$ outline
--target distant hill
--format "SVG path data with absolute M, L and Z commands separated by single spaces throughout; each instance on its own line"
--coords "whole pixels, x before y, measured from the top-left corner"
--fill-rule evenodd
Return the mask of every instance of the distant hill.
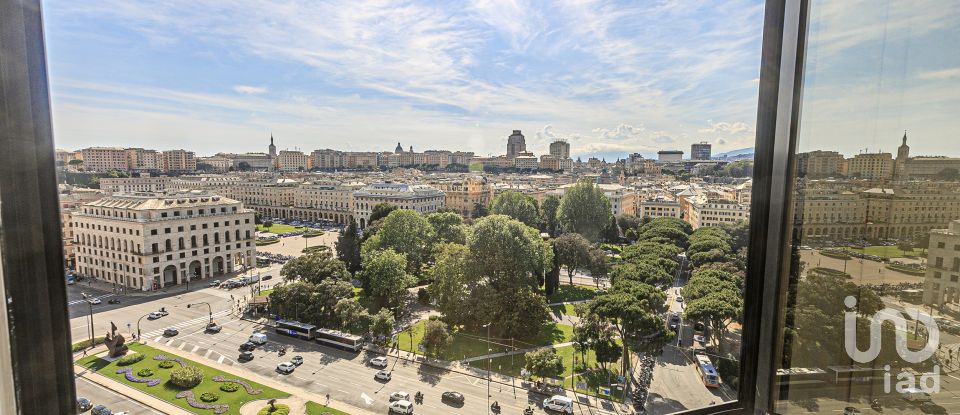
M 754 154 L 754 148 L 752 147 L 734 150 L 712 155 L 712 158 L 716 158 L 720 159 L 725 158 L 742 158 L 746 156 Z

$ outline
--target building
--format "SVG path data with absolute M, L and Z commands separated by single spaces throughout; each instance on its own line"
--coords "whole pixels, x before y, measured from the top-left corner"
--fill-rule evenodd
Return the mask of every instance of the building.
M 538 167 L 539 170 L 566 171 L 571 171 L 573 167 L 573 160 L 569 158 L 562 158 L 552 155 L 541 155 Z
M 270 144 L 268 146 L 268 155 L 272 161 L 273 160 L 276 159 L 277 155 L 277 151 L 276 147 L 274 143 L 274 139 L 271 132 L 270 140 Z
M 223 153 L 219 153 L 213 156 L 198 158 L 198 170 L 216 173 L 222 173 L 230 171 L 233 169 L 233 160 Z
M 691 144 L 691 160 L 711 160 L 711 144 L 707 142 L 701 142 L 697 143 Z
M 898 178 L 909 179 L 929 179 L 934 178 L 945 171 L 955 171 L 960 172 L 960 158 L 944 157 L 940 156 L 934 157 L 914 157 L 907 159 L 904 165 L 904 173 Z
M 160 153 L 155 150 L 151 150 L 140 148 L 127 148 L 128 166 L 129 170 L 137 172 L 159 172 L 162 168 L 162 159 Z
M 634 189 L 617 184 L 596 184 L 603 192 L 610 202 L 611 208 L 611 212 L 614 216 L 625 215 L 635 216 L 637 213 L 637 196 Z M 560 186 L 556 189 L 546 192 L 546 195 L 552 195 L 561 199 L 568 190 L 577 184 L 575 183 L 569 183 Z
M 118 178 L 101 178 L 99 182 L 100 184 L 100 189 L 107 192 L 116 193 L 149 192 L 162 192 L 167 190 L 171 178 L 164 176 L 157 177 L 145 176 L 140 177 Z
M 681 210 L 680 205 L 677 201 L 661 195 L 648 199 L 642 200 L 639 204 L 636 216 L 643 218 L 644 217 L 656 218 L 661 217 L 668 217 L 681 218 Z
M 336 170 L 344 168 L 344 154 L 340 151 L 329 149 L 320 149 L 312 151 L 310 156 L 311 164 L 311 169 L 328 170 Z
M 227 275 L 255 265 L 255 235 L 254 212 L 245 208 L 240 202 L 202 191 L 159 193 L 135 193 L 111 196 L 83 205 L 73 216 L 73 225 L 77 273 L 134 290 L 149 291 L 189 282 Z
M 382 202 L 403 209 L 410 209 L 422 214 L 426 214 L 437 211 L 445 205 L 445 196 L 443 192 L 428 185 L 416 185 L 400 183 L 379 183 L 366 186 L 354 192 L 354 216 L 358 221 L 360 228 L 365 228 L 374 207 Z
M 539 165 L 538 161 L 536 157 L 532 152 L 522 151 L 516 155 L 513 159 L 514 163 L 514 167 L 521 170 L 536 170 Z
M 550 143 L 549 150 L 549 155 L 560 158 L 565 159 L 570 157 L 570 145 L 568 141 L 563 139 L 558 139 Z
M 273 159 L 269 154 L 263 153 L 245 153 L 243 154 L 223 154 L 223 156 L 231 159 L 233 170 L 238 171 L 270 171 L 274 169 Z
M 827 151 L 818 150 L 797 154 L 797 173 L 799 177 L 821 178 L 830 177 L 838 177 L 844 175 L 844 169 L 846 161 L 843 155 L 834 151 Z
M 62 149 L 55 149 L 56 161 L 56 166 L 61 167 L 72 168 L 71 161 L 77 160 L 82 161 L 82 154 L 78 151 L 69 151 Z
M 930 237 L 927 261 L 927 267 L 924 278 L 923 302 L 927 305 L 941 306 L 945 303 L 955 303 L 960 302 L 960 220 L 951 220 L 946 229 L 932 229 L 929 233 Z
M 194 152 L 180 149 L 181 150 L 171 150 L 162 152 L 162 170 L 166 172 L 179 173 L 191 173 L 196 171 L 197 165 Z
M 301 151 L 283 150 L 276 156 L 276 167 L 278 171 L 287 172 L 308 171 L 308 156 Z
M 889 180 L 893 178 L 894 164 L 891 153 L 863 153 L 856 155 L 848 161 L 848 176 L 853 177 L 871 180 Z
M 702 197 L 690 199 L 688 214 L 684 219 L 695 229 L 705 226 L 711 226 L 728 225 L 743 220 L 748 220 L 750 211 L 749 205 L 738 203 L 736 201 L 720 199 L 710 199 Z
M 903 179 L 907 177 L 906 164 L 909 159 L 909 147 L 907 144 L 907 135 L 905 130 L 902 138 L 902 142 L 897 151 L 897 156 L 895 160 L 894 172 L 894 176 L 899 179 Z
M 683 151 L 679 150 L 662 150 L 658 152 L 658 162 L 678 162 L 682 161 L 683 157 Z
M 507 148 L 506 156 L 511 158 L 515 157 L 521 153 L 526 151 L 525 137 L 522 135 L 521 130 L 513 130 L 512 134 L 508 137 Z
M 124 148 L 110 147 L 93 147 L 80 150 L 84 170 L 96 172 L 106 172 L 114 170 L 120 170 L 125 171 L 129 170 L 129 165 L 127 152 Z
M 472 217 L 475 205 L 479 204 L 485 206 L 489 205 L 493 199 L 493 189 L 485 177 L 479 176 L 474 176 L 463 179 L 444 180 L 432 182 L 431 185 L 444 193 L 444 207 L 457 213 L 466 218 Z

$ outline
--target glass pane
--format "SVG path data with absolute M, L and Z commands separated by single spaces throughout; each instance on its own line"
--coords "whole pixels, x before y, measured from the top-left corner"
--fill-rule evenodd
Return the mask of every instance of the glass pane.
M 890 411 L 918 413 L 952 413 L 960 411 L 959 387 L 953 374 L 960 363 L 960 307 L 960 148 L 954 133 L 960 128 L 960 54 L 954 53 L 960 34 L 960 2 L 839 2 L 811 1 L 805 80 L 797 159 L 792 252 L 782 355 L 779 360 L 777 413 Z

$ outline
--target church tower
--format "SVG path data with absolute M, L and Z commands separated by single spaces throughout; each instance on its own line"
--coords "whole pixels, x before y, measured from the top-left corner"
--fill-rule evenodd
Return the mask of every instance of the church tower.
M 276 170 L 277 166 L 277 154 L 276 147 L 274 143 L 274 139 L 271 132 L 270 140 L 270 144 L 268 147 L 269 156 L 270 160 L 271 170 Z
M 907 135 L 905 130 L 902 140 L 902 144 L 898 148 L 895 163 L 895 177 L 902 180 L 907 178 L 906 171 L 906 167 L 909 157 L 909 147 L 907 144 Z

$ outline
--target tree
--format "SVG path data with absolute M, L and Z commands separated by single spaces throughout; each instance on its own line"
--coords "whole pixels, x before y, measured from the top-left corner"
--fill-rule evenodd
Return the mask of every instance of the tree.
M 665 331 L 662 314 L 666 312 L 666 295 L 662 290 L 651 285 L 629 280 L 622 280 L 615 283 L 608 292 L 599 296 L 591 303 L 590 312 L 595 314 L 602 320 L 610 324 L 618 333 L 623 343 L 621 373 L 628 373 L 629 349 L 641 352 L 656 352 L 671 340 L 672 334 Z
M 386 217 L 393 211 L 397 209 L 397 207 L 393 205 L 386 203 L 380 203 L 375 205 L 371 212 L 370 216 L 367 222 L 371 223 L 375 221 Z
M 575 270 L 585 267 L 590 263 L 590 252 L 591 246 L 589 241 L 581 235 L 576 233 L 566 233 L 553 240 L 553 245 L 558 258 L 559 265 L 566 266 L 570 285 L 574 284 L 572 277 Z
M 560 199 L 552 194 L 545 197 L 541 207 L 541 223 L 545 232 L 554 237 L 557 233 L 558 222 L 557 221 L 557 213 L 559 209 Z
M 346 227 L 344 231 L 340 233 L 335 244 L 338 259 L 344 263 L 349 271 L 356 272 L 360 270 L 361 260 L 361 244 L 358 227 L 355 221 L 351 220 L 350 224 Z
M 474 203 L 471 215 L 472 218 L 475 219 L 481 218 L 486 216 L 489 214 L 489 210 L 486 205 L 479 203 Z
M 461 324 L 470 321 L 471 313 L 468 308 L 470 296 L 477 284 L 477 279 L 467 274 L 466 270 L 469 253 L 466 246 L 457 244 L 443 243 L 435 246 L 435 263 L 428 272 L 432 280 L 428 290 L 436 304 L 436 308 L 451 324 Z
M 398 209 L 391 212 L 384 218 L 379 231 L 373 236 L 363 243 L 362 252 L 391 249 L 397 253 L 405 255 L 407 262 L 407 271 L 413 274 L 419 274 L 423 264 L 427 262 L 430 258 L 432 248 L 436 235 L 433 227 L 427 219 L 415 211 L 406 209 Z
M 273 222 L 268 220 L 269 221 L 266 221 L 262 224 L 264 229 L 268 229 L 272 227 L 274 224 Z
M 702 238 L 697 240 L 697 242 L 691 243 L 687 249 L 687 254 L 691 256 L 698 253 L 704 252 L 708 252 L 715 249 L 722 251 L 722 252 L 727 254 L 732 253 L 731 246 L 722 240 L 715 238 Z
M 938 172 L 935 176 L 936 179 L 946 181 L 955 181 L 960 180 L 960 170 L 953 168 L 945 168 Z
M 587 268 L 588 268 L 596 284 L 599 285 L 600 279 L 608 276 L 611 269 L 610 264 L 607 258 L 607 254 L 603 250 L 594 247 L 590 249 L 588 257 L 589 257 Z
M 421 343 L 428 355 L 438 356 L 441 350 L 452 341 L 452 336 L 448 330 L 447 324 L 439 320 L 432 319 L 427 321 L 424 326 L 424 335 Z
M 555 244 L 551 240 L 551 247 L 553 251 L 552 267 L 547 271 L 544 277 L 544 290 L 546 295 L 549 296 L 556 292 L 560 284 L 560 278 L 561 266 L 559 262 L 559 256 L 557 253 Z
M 731 321 L 736 319 L 740 316 L 742 308 L 742 300 L 739 296 L 739 292 L 721 291 L 710 293 L 703 297 L 688 302 L 684 314 L 685 318 L 689 320 L 701 322 L 709 322 L 713 330 L 717 332 L 718 338 L 718 351 L 722 351 L 722 345 L 725 335 L 727 327 Z
M 262 224 L 262 213 L 258 212 L 255 212 L 255 224 Z
M 564 369 L 563 363 L 561 357 L 557 354 L 555 349 L 551 348 L 542 348 L 534 351 L 525 353 L 525 368 L 532 374 L 541 378 L 553 378 L 558 377 L 563 373 Z
M 323 327 L 335 327 L 340 325 L 341 321 L 335 307 L 342 299 L 353 299 L 353 289 L 349 282 L 341 280 L 326 279 L 317 283 L 301 281 L 278 285 L 269 296 L 271 303 L 271 312 L 284 317 L 317 325 Z
M 623 280 L 628 280 L 648 284 L 656 287 L 665 288 L 671 285 L 673 281 L 673 276 L 667 273 L 660 267 L 654 264 L 643 262 L 629 262 L 612 267 L 610 274 L 610 281 L 614 285 Z
M 280 273 L 283 278 L 288 281 L 301 279 L 307 282 L 317 283 L 328 278 L 343 281 L 350 281 L 351 275 L 342 261 L 333 257 L 331 253 L 327 250 L 322 251 L 313 251 L 288 261 L 282 267 Z
M 526 225 L 537 228 L 539 220 L 539 211 L 537 205 L 536 200 L 531 197 L 515 191 L 507 191 L 496 196 L 490 209 L 492 214 L 497 214 L 506 215 L 518 220 Z
M 237 166 L 237 169 L 241 171 L 248 171 L 252 168 L 251 167 L 249 163 L 245 161 L 241 161 Z
M 466 244 L 466 238 L 467 228 L 463 223 L 463 219 L 459 214 L 452 212 L 436 212 L 427 215 L 427 219 L 433 228 L 435 232 L 438 242 L 451 242 L 461 244 Z
M 696 253 L 689 256 L 689 260 L 694 267 L 699 267 L 710 262 L 726 262 L 729 258 L 728 254 L 720 249 L 713 249 L 709 251 Z
M 913 242 L 909 241 L 900 241 L 897 245 L 898 249 L 901 250 L 902 254 L 906 256 L 908 252 L 912 252 L 914 248 Z
M 581 180 L 565 192 L 558 209 L 558 221 L 565 231 L 579 233 L 591 242 L 595 242 L 599 240 L 603 232 L 609 225 L 612 216 L 610 203 L 600 187 L 589 181 Z
M 626 214 L 617 216 L 617 220 L 619 228 L 626 234 L 627 230 L 632 230 L 636 231 L 642 224 L 642 220 L 632 215 L 628 215 Z
M 594 350 L 596 359 L 604 371 L 607 371 L 607 363 L 613 363 L 621 358 L 622 350 L 621 345 L 617 343 L 616 339 L 612 330 L 601 330 L 598 336 L 592 344 L 591 348 Z
M 363 257 L 361 274 L 368 285 L 364 285 L 369 289 L 369 294 L 379 305 L 389 307 L 400 307 L 407 296 L 407 288 L 415 283 L 416 279 L 406 272 L 407 261 L 404 254 L 398 253 L 389 248 L 384 250 L 377 250 L 365 253 Z
M 387 340 L 391 337 L 395 323 L 395 319 L 392 313 L 387 308 L 381 308 L 372 318 L 370 327 L 369 329 L 371 336 L 376 344 L 385 345 Z
M 730 237 L 730 241 L 729 242 L 733 251 L 738 251 L 743 248 L 747 248 L 749 243 L 749 232 L 750 228 L 748 220 L 740 220 L 732 224 L 726 225 L 722 227 Z
M 340 322 L 340 328 L 349 332 L 357 329 L 359 324 L 368 313 L 359 302 L 354 298 L 343 298 L 336 303 L 334 310 Z
M 611 215 L 609 224 L 603 231 L 602 239 L 607 242 L 615 243 L 620 241 L 620 231 L 618 223 L 615 217 Z

